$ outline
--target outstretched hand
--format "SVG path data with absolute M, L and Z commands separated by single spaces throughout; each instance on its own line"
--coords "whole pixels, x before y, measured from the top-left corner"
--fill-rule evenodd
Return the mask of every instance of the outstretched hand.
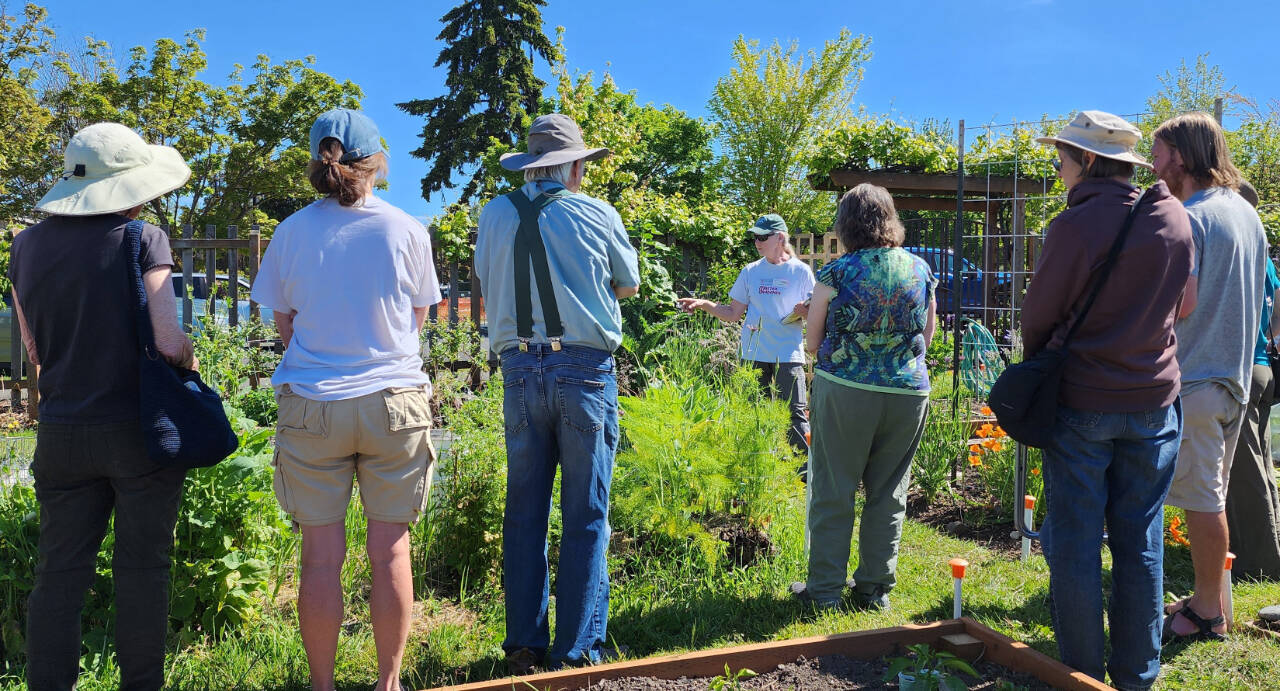
M 692 313 L 702 308 L 703 306 L 713 304 L 707 300 L 690 297 L 677 299 L 677 307 L 685 313 Z

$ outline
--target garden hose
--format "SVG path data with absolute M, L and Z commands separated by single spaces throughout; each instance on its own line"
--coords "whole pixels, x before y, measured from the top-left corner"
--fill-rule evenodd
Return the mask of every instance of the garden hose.
M 967 388 L 978 398 L 985 398 L 989 393 L 991 386 L 1004 368 L 1004 363 L 998 346 L 989 330 L 973 319 L 965 319 L 965 329 L 962 336 L 961 361 L 961 378 Z

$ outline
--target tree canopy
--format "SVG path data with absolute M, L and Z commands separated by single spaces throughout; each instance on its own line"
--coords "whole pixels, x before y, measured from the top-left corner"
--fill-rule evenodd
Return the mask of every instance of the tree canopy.
M 556 49 L 543 32 L 541 10 L 546 0 L 466 0 L 442 16 L 443 29 L 436 38 L 444 43 L 434 66 L 447 66 L 446 94 L 432 98 L 413 100 L 397 104 L 403 111 L 426 119 L 421 135 L 423 144 L 411 154 L 432 164 L 421 183 L 424 200 L 446 188 L 454 188 L 454 173 L 473 167 L 494 141 L 511 146 L 525 127 L 527 115 L 537 112 L 544 83 L 534 74 L 534 55 L 552 63 L 556 55 Z M 459 201 L 470 201 L 481 187 L 478 168 L 462 189 Z

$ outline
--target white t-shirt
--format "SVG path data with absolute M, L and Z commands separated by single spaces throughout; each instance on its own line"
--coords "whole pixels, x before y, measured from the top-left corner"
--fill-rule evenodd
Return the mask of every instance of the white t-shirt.
M 284 219 L 275 230 L 252 288 L 252 298 L 265 307 L 284 313 L 296 310 L 293 338 L 271 380 L 277 390 L 287 383 L 296 394 L 315 400 L 346 400 L 392 387 L 431 386 L 424 371 L 412 309 L 440 302 L 441 295 L 434 266 L 429 235 L 421 223 L 399 209 L 371 195 L 362 206 L 344 207 L 331 197 L 313 203 Z
M 791 324 L 783 324 L 782 319 L 792 312 L 795 305 L 809 298 L 815 285 L 815 278 L 809 266 L 794 257 L 778 264 L 772 264 L 763 258 L 744 267 L 738 276 L 729 294 L 732 299 L 747 305 L 742 334 L 741 357 L 745 360 L 774 363 L 804 363 L 803 340 L 803 321 L 797 321 Z

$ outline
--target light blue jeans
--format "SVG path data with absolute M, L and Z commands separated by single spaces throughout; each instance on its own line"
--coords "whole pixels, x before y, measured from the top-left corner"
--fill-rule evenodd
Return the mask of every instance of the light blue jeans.
M 1101 681 L 1104 673 L 1104 649 L 1101 545 L 1105 522 L 1112 559 L 1112 589 L 1109 612 L 1112 655 L 1105 665 L 1113 686 L 1121 690 L 1148 689 L 1158 677 L 1163 583 L 1163 503 L 1171 482 L 1182 429 L 1181 403 L 1176 401 L 1172 406 L 1135 413 L 1112 413 L 1060 407 L 1051 445 L 1043 450 L 1047 513 L 1041 533 L 1044 552 L 1050 569 L 1053 622 L 1062 662 Z
M 500 355 L 504 381 L 504 413 L 508 467 L 503 556 L 507 634 L 502 647 L 509 652 L 529 647 L 550 667 L 600 661 L 601 649 L 606 640 L 609 588 L 606 554 L 610 536 L 608 513 L 611 481 L 618 438 L 618 410 L 616 377 L 612 355 L 602 350 L 566 345 L 558 353 L 543 344 L 530 344 L 528 353 L 509 348 Z M 549 575 L 547 548 L 548 521 L 557 466 L 561 474 L 562 533 L 556 592 L 557 613 L 555 644 L 550 648 L 548 617 Z

